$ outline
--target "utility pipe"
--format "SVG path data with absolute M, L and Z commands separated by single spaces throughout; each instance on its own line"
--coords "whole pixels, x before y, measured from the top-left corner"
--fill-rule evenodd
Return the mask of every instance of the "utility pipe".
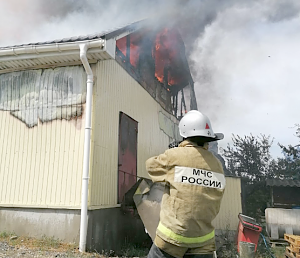
M 80 58 L 87 74 L 87 83 L 86 106 L 85 130 L 84 147 L 84 156 L 83 165 L 82 188 L 81 213 L 80 230 L 79 252 L 85 252 L 86 250 L 87 227 L 88 223 L 87 211 L 88 205 L 88 194 L 89 172 L 90 150 L 91 121 L 92 103 L 93 77 L 93 73 L 88 61 L 86 54 L 87 53 L 88 45 L 86 44 L 80 44 Z

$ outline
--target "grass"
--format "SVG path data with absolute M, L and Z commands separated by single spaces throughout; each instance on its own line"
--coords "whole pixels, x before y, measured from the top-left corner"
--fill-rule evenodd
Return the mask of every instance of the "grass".
M 285 258 L 285 252 L 286 248 L 285 246 L 283 247 L 276 247 L 272 248 L 273 253 L 276 258 Z
M 260 238 L 258 243 L 257 252 L 257 257 L 260 258 L 272 258 L 271 254 L 270 256 L 270 250 L 275 258 L 285 258 L 285 255 L 286 245 L 279 245 L 279 244 L 274 247 L 271 247 L 269 242 L 268 245 L 269 251 L 266 247 L 264 241 Z
M 30 250 L 41 251 L 46 251 L 63 252 L 68 254 L 68 257 L 103 257 L 98 254 L 92 253 L 82 253 L 84 254 L 79 253 L 77 244 L 73 243 L 65 243 L 53 237 L 48 237 L 44 236 L 41 238 L 37 238 L 21 236 L 17 236 L 13 233 L 4 231 L 5 232 L 0 232 L 0 241 L 5 242 L 9 245 L 14 247 L 18 249 L 22 247 Z
M 80 253 L 78 250 L 78 245 L 74 243 L 65 243 L 53 237 L 48 237 L 44 236 L 40 238 L 27 237 L 23 236 L 18 236 L 11 232 L 2 231 L 4 232 L 0 232 L 0 241 L 5 242 L 10 246 L 16 247 L 14 249 L 25 248 L 29 250 L 42 251 L 42 252 L 47 251 L 51 251 L 59 253 L 66 253 L 68 257 L 82 257 L 86 258 L 90 257 L 97 258 L 102 258 L 106 257 L 115 256 L 114 252 L 98 254 L 97 252 L 93 253 Z M 127 244 L 121 251 L 119 257 L 146 257 L 149 251 L 149 248 L 143 247 L 139 247 L 132 244 Z
M 114 253 L 112 253 L 101 255 L 98 253 L 79 253 L 77 244 L 73 243 L 65 243 L 53 237 L 48 237 L 44 236 L 41 238 L 34 238 L 21 236 L 17 236 L 13 233 L 4 231 L 0 233 L 0 241 L 6 242 L 11 246 L 17 248 L 24 247 L 31 250 L 44 251 L 64 252 L 68 254 L 68 257 L 82 257 L 86 258 L 91 257 L 99 258 L 108 257 Z M 149 249 L 148 247 L 140 247 L 133 244 L 128 244 L 122 249 L 120 257 L 144 257 L 148 255 Z M 217 256 L 221 258 L 226 257 L 236 257 L 236 243 L 226 243 L 223 250 Z M 276 247 L 270 249 L 276 258 L 284 258 L 285 246 L 280 247 Z M 261 242 L 256 257 L 259 258 L 267 258 L 271 257 Z M 16 238 L 11 237 L 16 236 Z
M 132 244 L 128 244 L 127 246 L 122 249 L 122 257 L 146 257 L 149 251 L 149 248 L 144 247 L 140 247 Z
M 10 245 L 16 247 L 24 246 L 29 249 L 37 249 L 42 251 L 47 250 L 63 251 L 72 250 L 76 249 L 76 245 L 72 243 L 64 243 L 59 240 L 60 239 L 56 239 L 53 237 L 48 237 L 44 236 L 40 239 L 36 238 L 26 237 L 21 236 L 19 237 L 12 233 L 5 232 L 1 232 L 0 235 L 0 240 L 6 242 Z M 12 239 L 13 236 L 16 236 L 16 238 Z
M 3 239 L 9 237 L 9 233 L 8 233 L 5 231 L 1 232 L 0 233 L 0 239 Z
M 219 248 L 217 252 L 218 258 L 230 258 L 237 257 L 237 242 L 235 237 L 233 241 L 233 239 L 229 237 L 229 232 L 228 230 L 224 230 L 220 236 L 218 237 L 224 240 L 221 244 L 221 248 Z M 285 258 L 285 254 L 286 246 L 284 245 L 278 245 L 275 247 L 271 247 L 269 243 L 267 246 L 268 246 L 269 250 L 267 249 L 263 240 L 260 236 L 259 239 L 256 253 L 255 258 L 272 258 L 269 251 L 271 251 L 274 257 L 279 258 Z
M 274 257 L 279 258 L 285 258 L 285 247 L 273 247 L 275 248 L 271 248 L 271 252 L 272 251 Z M 255 257 L 260 258 L 271 258 L 271 255 L 267 252 L 263 252 L 265 253 L 260 253 Z

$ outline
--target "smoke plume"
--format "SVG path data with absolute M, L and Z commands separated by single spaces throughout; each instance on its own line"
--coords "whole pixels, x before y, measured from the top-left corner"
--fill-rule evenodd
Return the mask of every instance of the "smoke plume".
M 120 27 L 139 20 L 151 17 L 151 25 L 172 24 L 178 28 L 184 39 L 188 58 L 194 80 L 199 110 L 206 114 L 210 117 L 215 131 L 221 131 L 225 133 L 226 137 L 223 145 L 229 142 L 231 133 L 239 134 L 260 133 L 270 134 L 283 144 L 293 142 L 293 132 L 288 128 L 299 122 L 298 118 L 299 102 L 297 98 L 300 92 L 299 82 L 300 53 L 299 48 L 300 36 L 299 32 L 300 26 L 300 2 L 296 0 L 200 0 L 116 0 L 112 1 L 98 0 L 46 0 L 6 1 L 2 0 L 0 12 L 0 47 L 65 38 L 75 36 L 91 34 Z

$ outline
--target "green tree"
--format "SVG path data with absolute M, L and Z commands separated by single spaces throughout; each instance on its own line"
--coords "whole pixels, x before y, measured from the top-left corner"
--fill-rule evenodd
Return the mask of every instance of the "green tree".
M 291 145 L 285 146 L 279 143 L 278 144 L 282 150 L 283 156 L 283 157 L 278 158 L 277 162 L 273 169 L 274 173 L 274 176 L 278 178 L 293 179 L 300 180 L 300 144 L 293 146 Z M 296 135 L 295 135 L 299 140 L 300 141 L 300 125 L 296 123 Z
M 250 181 L 254 181 L 256 182 L 272 176 L 271 168 L 273 167 L 273 163 L 275 162 L 272 158 L 270 154 L 270 149 L 273 143 L 273 139 L 269 136 L 264 135 L 262 134 L 256 137 L 251 134 L 243 137 L 233 134 L 232 139 L 232 147 L 229 143 L 226 148 L 221 150 L 221 155 L 225 158 L 226 162 L 226 167 L 230 172 L 231 175 L 247 178 Z
M 232 135 L 232 145 L 228 144 L 227 148 L 221 149 L 221 154 L 225 159 L 226 168 L 229 172 L 230 175 L 237 176 L 242 178 L 242 190 L 243 212 L 247 215 L 258 219 L 263 215 L 268 202 L 270 202 L 270 191 L 266 186 L 265 179 L 273 177 L 273 169 L 277 162 L 271 157 L 270 150 L 273 143 L 273 138 L 262 134 L 259 136 L 255 136 L 251 135 L 241 137 L 237 135 Z

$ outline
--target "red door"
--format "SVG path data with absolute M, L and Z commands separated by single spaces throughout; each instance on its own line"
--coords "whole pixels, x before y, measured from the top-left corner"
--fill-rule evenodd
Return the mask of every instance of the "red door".
M 137 141 L 138 123 L 134 120 L 125 114 L 120 111 L 119 128 L 119 138 L 118 171 L 118 203 L 121 203 L 126 192 L 136 183 L 137 175 Z

